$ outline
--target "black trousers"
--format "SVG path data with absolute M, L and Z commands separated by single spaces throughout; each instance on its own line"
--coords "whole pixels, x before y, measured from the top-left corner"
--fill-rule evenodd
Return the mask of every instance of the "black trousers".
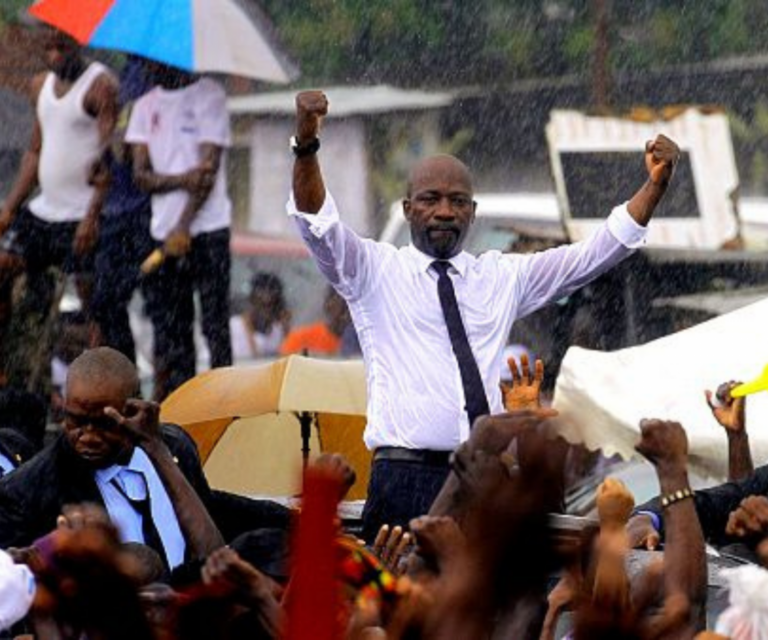
M 194 340 L 194 324 L 195 316 L 194 293 L 198 293 L 200 299 L 202 332 L 207 342 L 211 357 L 210 368 L 232 365 L 231 338 L 229 328 L 230 304 L 230 229 L 223 230 L 198 235 L 193 238 L 190 252 L 181 258 L 166 258 L 158 270 L 146 278 L 145 287 L 147 311 L 154 327 L 154 363 L 156 370 L 167 377 L 165 395 L 169 393 L 194 376 L 196 372 L 196 356 Z
M 128 308 L 134 292 L 140 282 L 140 263 L 151 253 L 155 246 L 150 234 L 151 207 L 148 200 L 145 206 L 113 216 L 101 216 L 99 243 L 96 251 L 93 295 L 91 303 L 92 315 L 99 327 L 104 344 L 120 351 L 135 362 L 136 358 L 135 344 L 130 325 Z
M 446 480 L 450 471 L 450 464 L 430 464 L 410 461 L 388 460 L 373 460 L 368 490 L 368 495 L 362 516 L 363 524 L 362 537 L 367 543 L 372 544 L 382 524 L 407 527 L 411 519 L 427 513 Z

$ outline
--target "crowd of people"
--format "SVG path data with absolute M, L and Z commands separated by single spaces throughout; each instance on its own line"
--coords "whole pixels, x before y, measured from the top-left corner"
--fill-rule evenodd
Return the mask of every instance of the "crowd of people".
M 768 530 L 765 466 L 752 470 L 743 400 L 729 397 L 730 382 L 708 397 L 714 417 L 729 436 L 729 469 L 732 481 L 694 494 L 687 486 L 687 437 L 682 424 L 656 419 L 643 421 L 637 449 L 656 469 L 661 497 L 638 507 L 630 491 L 618 480 L 607 478 L 595 492 L 596 516 L 571 527 L 553 524 L 552 514 L 561 512 L 567 489 L 563 476 L 572 447 L 559 437 L 557 413 L 541 404 L 542 363 L 509 361 L 513 381 L 504 387 L 504 413 L 477 418 L 469 438 L 452 454 L 448 477 L 428 511 L 402 527 L 383 525 L 372 539 L 361 540 L 341 526 L 336 510 L 355 480 L 355 472 L 341 455 L 327 453 L 316 458 L 306 470 L 299 510 L 209 489 L 193 442 L 180 427 L 159 423 L 157 404 L 137 398 L 137 370 L 123 354 L 106 347 L 86 351 L 70 366 L 65 393 L 65 430 L 42 451 L 40 423 L 28 421 L 24 396 L 7 399 L 2 416 L 13 416 L 0 432 L 12 431 L 38 455 L 15 461 L 0 483 L 0 637 L 73 638 L 542 638 L 761 638 L 763 608 L 748 589 L 764 584 Z M 732 573 L 732 602 L 715 623 L 718 634 L 707 630 L 707 543 L 740 555 L 750 563 Z M 627 562 L 633 548 L 664 549 L 640 571 L 630 572 Z M 13 457 L 10 441 L 2 439 L 2 451 Z
M 50 71 L 33 82 L 37 118 L 32 142 L 0 218 L 0 332 L 13 333 L 14 281 L 24 273 L 31 307 L 46 310 L 57 303 L 57 286 L 44 286 L 51 266 L 78 275 L 85 333 L 71 333 L 70 349 L 61 349 L 60 430 L 46 433 L 47 407 L 38 397 L 7 384 L 0 392 L 0 635 L 45 640 L 118 639 L 353 638 L 762 638 L 760 588 L 768 579 L 768 466 L 753 466 L 746 426 L 745 400 L 730 397 L 731 381 L 705 398 L 728 437 L 729 483 L 694 492 L 688 480 L 688 444 L 684 426 L 660 416 L 642 422 L 637 451 L 655 468 L 661 495 L 640 506 L 623 483 L 608 477 L 595 491 L 596 518 L 561 521 L 576 448 L 559 437 L 557 413 L 542 402 L 543 364 L 524 355 L 507 363 L 511 376 L 501 385 L 504 349 L 514 321 L 583 287 L 642 246 L 655 209 L 671 185 L 680 150 L 662 134 L 644 148 L 645 173 L 636 194 L 613 210 L 589 239 L 541 252 L 471 255 L 462 249 L 475 215 L 471 171 L 453 155 L 425 158 L 412 169 L 403 204 L 413 243 L 401 249 L 359 237 L 344 224 L 320 171 L 320 126 L 330 106 L 321 91 L 298 94 L 290 214 L 328 284 L 322 322 L 294 329 L 282 284 L 272 273 L 255 275 L 248 306 L 241 315 L 229 314 L 229 203 L 222 164 L 229 137 L 223 91 L 213 80 L 132 58 L 118 79 L 105 66 L 86 62 L 74 40 L 49 30 L 44 47 Z M 210 488 L 194 440 L 180 426 L 162 423 L 157 402 L 195 374 L 194 292 L 201 294 L 203 331 L 213 367 L 231 364 L 233 358 L 299 352 L 334 354 L 360 350 L 369 384 L 365 443 L 373 452 L 371 475 L 360 526 L 344 527 L 337 512 L 357 475 L 340 453 L 325 452 L 306 466 L 299 509 Z M 143 399 L 126 304 L 140 284 L 154 329 L 154 400 Z M 708 632 L 707 542 L 748 563 L 731 575 L 731 603 Z M 664 551 L 635 573 L 627 568 L 635 548 Z M 5 383 L 14 380 L 3 359 Z
M 194 339 L 195 293 L 199 296 L 205 360 L 211 367 L 226 366 L 238 361 L 298 353 L 318 355 L 349 355 L 359 352 L 345 302 L 329 289 L 322 320 L 313 326 L 291 328 L 291 316 L 279 277 L 272 273 L 254 273 L 247 312 L 230 316 L 230 206 L 223 160 L 231 139 L 224 90 L 216 81 L 130 55 L 118 75 L 100 63 L 86 61 L 78 43 L 60 31 L 40 27 L 48 72 L 32 79 L 30 90 L 36 114 L 32 138 L 14 185 L 4 203 L 0 223 L 0 379 L 19 388 L 44 389 L 48 364 L 53 354 L 52 387 L 60 387 L 64 370 L 81 348 L 68 358 L 56 353 L 74 345 L 114 347 L 136 363 L 137 351 L 128 310 L 135 291 L 140 288 L 152 326 L 154 397 L 159 401 L 195 374 L 198 355 Z M 67 277 L 75 281 L 81 307 L 77 313 L 58 317 Z M 22 274 L 25 280 L 21 291 L 13 286 Z

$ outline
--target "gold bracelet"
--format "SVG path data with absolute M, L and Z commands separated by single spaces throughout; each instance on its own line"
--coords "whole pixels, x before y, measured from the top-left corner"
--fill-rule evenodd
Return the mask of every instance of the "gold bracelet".
M 668 507 L 675 503 L 685 499 L 694 497 L 694 491 L 690 487 L 686 487 L 661 497 L 661 502 L 662 508 Z

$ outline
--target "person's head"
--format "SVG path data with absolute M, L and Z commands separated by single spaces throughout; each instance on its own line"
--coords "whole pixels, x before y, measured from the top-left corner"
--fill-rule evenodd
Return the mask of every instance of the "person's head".
M 168 90 L 173 90 L 181 88 L 193 83 L 196 79 L 195 75 L 180 68 L 164 64 L 153 60 L 144 59 L 144 69 L 147 80 L 154 85 L 158 85 Z
M 472 177 L 468 168 L 455 157 L 448 155 L 437 155 L 423 160 L 415 166 L 409 177 L 407 196 L 403 201 L 404 214 L 410 225 L 412 241 L 417 249 L 437 259 L 447 259 L 461 252 L 469 228 L 475 217 L 476 205 L 473 199 Z
M 67 34 L 52 27 L 44 26 L 42 32 L 42 48 L 46 67 L 60 78 L 66 80 L 73 80 L 78 76 L 84 65 L 81 45 L 73 38 Z
M 246 532 L 236 537 L 228 546 L 234 550 L 242 559 L 279 584 L 286 585 L 290 576 L 289 566 L 290 536 L 283 529 L 263 528 Z
M 256 330 L 262 333 L 266 333 L 274 322 L 280 321 L 284 316 L 287 310 L 287 305 L 284 293 L 283 283 L 275 274 L 267 272 L 258 272 L 252 277 L 249 298 L 249 308 L 253 325 Z
M 37 448 L 42 448 L 44 441 L 48 409 L 47 403 L 41 395 L 10 387 L 0 389 L 0 429 L 10 429 L 22 434 L 27 440 Z
M 57 318 L 54 339 L 53 352 L 64 364 L 69 364 L 73 361 L 88 348 L 90 341 L 90 329 L 88 320 L 82 311 L 61 312 Z
M 94 468 L 104 468 L 127 457 L 133 450 L 133 442 L 127 433 L 113 420 L 103 412 L 107 406 L 122 412 L 128 399 L 136 395 L 140 386 L 135 366 L 125 355 L 111 348 L 102 347 L 86 351 L 71 363 L 67 377 L 64 400 L 64 429 L 67 439 L 78 456 Z
M 347 304 L 345 300 L 331 287 L 329 287 L 324 302 L 323 308 L 326 325 L 336 336 L 341 336 L 351 320 Z

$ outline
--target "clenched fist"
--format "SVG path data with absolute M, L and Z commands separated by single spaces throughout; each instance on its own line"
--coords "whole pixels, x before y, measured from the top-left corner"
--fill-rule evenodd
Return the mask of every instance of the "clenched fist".
M 678 146 L 675 142 L 660 133 L 654 140 L 646 142 L 645 157 L 645 162 L 649 175 L 651 181 L 655 184 L 661 186 L 666 186 L 671 179 L 680 156 L 680 150 Z
M 297 124 L 297 136 L 300 142 L 303 142 L 317 137 L 320 127 L 321 120 L 328 112 L 329 103 L 324 93 L 320 91 L 305 91 L 298 94 L 296 98 Z
M 658 468 L 681 470 L 685 470 L 687 465 L 688 443 L 685 431 L 679 422 L 655 420 L 642 420 L 640 424 L 641 430 L 641 438 L 635 449 Z
M 598 489 L 596 499 L 599 518 L 602 527 L 624 527 L 629 519 L 635 504 L 633 495 L 620 480 L 610 477 L 605 479 Z

